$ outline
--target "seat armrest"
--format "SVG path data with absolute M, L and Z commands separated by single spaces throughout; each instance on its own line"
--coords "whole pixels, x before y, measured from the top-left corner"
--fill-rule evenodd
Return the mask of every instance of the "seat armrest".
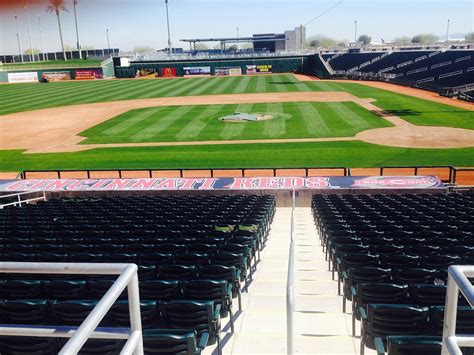
M 203 333 L 202 334 L 200 340 L 199 338 L 198 348 L 202 349 L 202 350 L 207 346 L 209 338 L 209 333 L 205 332 Z
M 346 280 L 348 279 L 348 275 L 346 271 L 343 271 L 342 273 L 342 277 L 345 281 Z
M 385 355 L 385 349 L 383 341 L 381 337 L 375 337 L 374 339 L 375 349 L 377 353 L 377 355 Z
M 216 305 L 215 308 L 214 312 L 213 317 L 214 320 L 218 319 L 219 316 L 220 318 L 221 307 L 220 303 L 219 305 Z
M 356 296 L 357 295 L 357 291 L 355 287 L 353 286 L 351 286 L 351 292 L 352 296 Z
M 359 307 L 359 311 L 362 319 L 367 319 L 367 313 L 364 307 Z

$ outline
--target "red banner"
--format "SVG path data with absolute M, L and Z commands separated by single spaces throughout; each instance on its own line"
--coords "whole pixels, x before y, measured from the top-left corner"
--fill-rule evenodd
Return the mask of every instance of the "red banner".
M 76 70 L 75 73 L 75 79 L 78 80 L 86 80 L 101 79 L 103 78 L 103 74 L 102 71 L 98 70 Z
M 387 176 L 365 177 L 354 177 L 272 177 L 238 178 L 150 178 L 128 179 L 56 179 L 34 180 L 0 180 L 0 191 L 109 191 L 120 190 L 124 191 L 179 190 L 282 190 L 304 189 L 319 190 L 334 189 L 338 190 L 343 189 L 421 189 L 444 188 L 444 184 L 436 176 L 401 176 L 393 177 Z
M 176 68 L 172 68 L 171 67 L 167 68 L 162 68 L 161 71 L 161 76 L 164 77 L 175 77 L 177 76 L 177 72 Z

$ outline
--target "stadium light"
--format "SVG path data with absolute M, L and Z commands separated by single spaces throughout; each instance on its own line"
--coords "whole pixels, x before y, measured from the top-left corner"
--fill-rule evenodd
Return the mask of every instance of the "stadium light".
M 110 47 L 109 34 L 109 30 L 107 27 L 106 32 L 107 41 L 108 51 L 110 55 Z
M 42 34 L 41 19 L 38 13 L 37 17 L 38 17 L 39 32 L 41 47 L 42 56 L 42 60 L 45 61 L 45 55 L 43 39 Z
M 450 23 L 450 19 L 447 20 L 447 25 L 446 40 L 446 44 L 449 45 L 449 35 Z
M 21 42 L 19 29 L 18 16 L 15 15 L 16 24 L 17 30 L 16 36 L 17 36 L 18 45 L 20 57 L 21 62 L 23 63 L 23 55 L 21 47 Z
M 78 2 L 78 0 L 73 0 L 73 5 L 75 22 L 76 36 L 77 41 L 76 44 L 77 48 L 79 52 L 79 58 L 82 59 L 82 56 L 80 43 L 78 30 L 78 26 L 77 15 L 76 6 Z
M 29 15 L 29 10 L 28 1 L 26 1 L 24 7 L 24 8 L 26 11 L 27 19 L 28 31 L 29 35 L 30 51 L 30 61 L 32 62 L 36 61 L 34 59 L 33 48 L 31 32 L 31 29 Z
M 170 33 L 170 28 L 169 13 L 168 4 L 168 0 L 165 0 L 166 10 L 167 20 L 167 24 L 168 40 L 169 54 L 171 57 L 172 53 L 172 45 Z

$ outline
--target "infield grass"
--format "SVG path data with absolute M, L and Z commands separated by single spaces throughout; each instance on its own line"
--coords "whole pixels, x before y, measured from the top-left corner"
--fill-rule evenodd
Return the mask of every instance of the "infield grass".
M 34 83 L 30 84 L 16 84 L 0 85 L 0 115 L 5 114 L 51 107 L 131 99 L 199 95 L 230 94 L 267 92 L 326 91 L 345 91 L 361 98 L 371 98 L 376 100 L 375 105 L 400 117 L 416 125 L 427 125 L 474 129 L 474 112 L 405 95 L 395 93 L 354 83 L 327 82 L 325 81 L 301 82 L 291 74 L 280 74 L 282 75 L 225 77 L 184 78 L 168 79 L 133 80 L 111 80 L 56 82 L 45 84 Z
M 88 138 L 82 144 L 161 142 L 190 141 L 241 140 L 264 139 L 295 138 L 350 137 L 363 130 L 393 126 L 387 121 L 382 119 L 371 112 L 352 102 L 328 103 L 302 102 L 282 103 L 223 105 L 169 106 L 132 110 L 84 131 L 80 135 Z M 270 120 L 247 122 L 229 122 L 219 121 L 220 117 L 233 114 L 239 112 L 270 115 L 274 118 Z
M 203 146 L 165 147 L 92 149 L 87 151 L 72 153 L 23 154 L 21 150 L 9 151 L 0 151 L 0 171 L 19 171 L 29 169 L 125 169 L 210 168 L 291 167 L 326 167 L 333 166 L 362 167 L 432 165 L 474 166 L 474 148 L 456 149 L 412 149 L 388 147 L 354 141 L 348 142 L 303 143 L 291 144 L 287 143 Z

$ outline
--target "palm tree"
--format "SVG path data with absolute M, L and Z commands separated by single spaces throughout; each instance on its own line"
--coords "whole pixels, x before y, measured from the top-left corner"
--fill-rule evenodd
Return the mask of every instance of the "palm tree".
M 67 60 L 64 47 L 62 32 L 60 17 L 60 11 L 63 11 L 68 12 L 68 11 L 64 4 L 64 0 L 49 0 L 50 4 L 47 8 L 47 12 L 53 13 L 54 12 L 56 14 L 57 18 L 60 37 L 61 45 L 62 50 L 65 62 Z

